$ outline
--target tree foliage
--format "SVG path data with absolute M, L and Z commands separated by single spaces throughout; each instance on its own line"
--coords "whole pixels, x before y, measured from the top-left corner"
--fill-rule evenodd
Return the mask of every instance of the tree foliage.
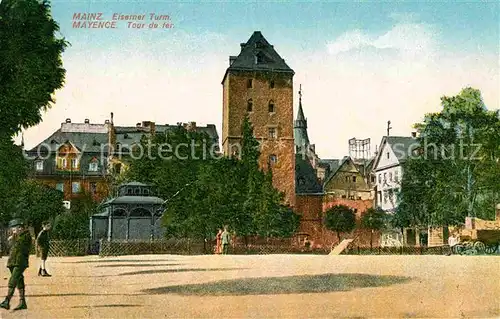
M 253 129 L 247 118 L 243 124 L 243 133 L 240 158 L 221 158 L 211 155 L 212 145 L 207 135 L 187 131 L 181 126 L 165 134 L 158 134 L 150 141 L 144 138 L 143 147 L 153 148 L 152 154 L 157 154 L 157 148 L 186 149 L 178 145 L 201 145 L 193 154 L 175 154 L 170 158 L 144 158 L 132 160 L 126 177 L 130 180 L 135 180 L 156 185 L 162 198 L 167 200 L 163 216 L 163 222 L 168 236 L 199 238 L 213 238 L 218 228 L 228 225 L 239 236 L 246 238 L 253 235 L 270 236 L 291 236 L 298 226 L 298 215 L 281 205 L 282 194 L 273 187 L 271 173 L 265 173 L 259 170 L 258 161 L 259 155 L 258 144 L 253 135 Z
M 62 64 L 61 55 L 67 45 L 64 39 L 57 38 L 56 34 L 59 30 L 58 24 L 51 17 L 49 1 L 25 0 L 21 1 L 13 0 L 2 0 L 0 4 L 0 112 L 2 116 L 0 120 L 0 135 L 14 136 L 23 128 L 31 127 L 41 122 L 43 111 L 47 110 L 54 101 L 52 94 L 63 85 L 65 74 Z
M 356 223 L 356 219 L 355 214 L 352 209 L 344 205 L 337 205 L 326 211 L 324 223 L 326 228 L 337 233 L 337 236 L 340 242 L 340 233 L 349 233 L 355 229 Z
M 26 177 L 27 171 L 27 163 L 23 157 L 21 147 L 14 145 L 14 144 L 11 138 L 2 138 L 0 135 L 0 223 L 6 224 L 12 216 L 16 210 L 16 206 L 19 200 L 18 197 L 19 189 L 23 181 Z
M 386 226 L 388 219 L 387 214 L 381 209 L 369 208 L 363 215 L 361 219 L 361 225 L 363 228 L 371 230 L 370 247 L 373 247 L 373 232 L 383 230 Z
M 71 201 L 71 209 L 66 210 L 55 218 L 54 224 L 51 236 L 51 238 L 69 240 L 75 239 L 90 238 L 90 230 L 89 219 L 93 214 L 97 212 L 97 205 L 88 193 L 82 193 Z
M 451 97 L 441 97 L 442 111 L 426 115 L 423 122 L 415 125 L 419 133 L 420 155 L 412 157 L 404 163 L 400 202 L 394 220 L 399 227 L 456 225 L 463 223 L 466 216 L 488 219 L 494 216 L 494 203 L 499 200 L 500 186 L 500 167 L 499 163 L 500 153 L 500 120 L 499 111 L 489 111 L 484 104 L 479 90 L 468 88 L 461 90 L 459 95 Z
M 41 184 L 35 181 L 27 180 L 22 183 L 17 199 L 18 200 L 17 209 L 12 217 L 17 217 L 21 218 L 33 226 L 36 232 L 40 231 L 43 221 L 52 221 L 64 211 L 63 200 L 63 193 L 47 185 Z

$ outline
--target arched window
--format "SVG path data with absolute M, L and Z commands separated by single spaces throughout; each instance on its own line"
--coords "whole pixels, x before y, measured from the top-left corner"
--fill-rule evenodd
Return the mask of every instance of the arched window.
M 119 208 L 118 209 L 114 209 L 113 212 L 113 216 L 120 217 L 125 217 L 127 216 L 127 212 L 123 209 Z
M 275 111 L 275 105 L 273 101 L 271 100 L 268 105 L 268 112 L 270 113 L 274 113 Z
M 130 217 L 151 217 L 151 212 L 148 210 L 144 208 L 136 208 L 130 212 Z
M 247 112 L 252 112 L 253 110 L 253 100 L 251 99 L 250 98 L 247 102 Z

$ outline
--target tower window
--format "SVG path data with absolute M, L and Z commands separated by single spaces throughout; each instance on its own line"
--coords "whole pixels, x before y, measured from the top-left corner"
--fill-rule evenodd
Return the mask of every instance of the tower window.
M 270 113 L 274 113 L 275 111 L 275 106 L 273 101 L 270 101 L 268 107 L 268 112 Z
M 269 165 L 273 165 L 277 163 L 277 156 L 273 154 L 272 154 L 270 155 L 269 156 Z
M 274 80 L 271 80 L 270 83 L 270 85 L 269 85 L 272 90 L 275 86 L 275 84 Z
M 268 133 L 269 131 L 269 137 L 272 139 L 276 139 L 277 137 L 277 135 L 276 128 L 269 128 Z
M 250 98 L 247 102 L 247 112 L 252 112 L 253 110 L 253 100 L 251 99 Z
M 356 176 L 353 176 L 352 179 L 352 180 L 355 184 L 356 180 Z
M 247 82 L 247 88 L 253 88 L 253 80 L 252 79 L 248 79 Z

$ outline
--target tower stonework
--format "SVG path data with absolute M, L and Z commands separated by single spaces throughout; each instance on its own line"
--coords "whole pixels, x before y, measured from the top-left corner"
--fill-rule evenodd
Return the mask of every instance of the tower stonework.
M 294 72 L 267 41 L 259 31 L 255 31 L 247 42 L 241 44 L 241 51 L 238 56 L 232 56 L 228 59 L 230 64 L 223 78 L 223 107 L 222 144 L 224 155 L 229 156 L 237 155 L 241 151 L 242 125 L 244 119 L 247 114 L 254 128 L 254 135 L 261 144 L 259 163 L 260 167 L 265 170 L 272 168 L 274 186 L 279 190 L 285 193 L 285 203 L 293 206 L 295 201 L 295 163 L 294 140 L 293 105 L 293 80 Z

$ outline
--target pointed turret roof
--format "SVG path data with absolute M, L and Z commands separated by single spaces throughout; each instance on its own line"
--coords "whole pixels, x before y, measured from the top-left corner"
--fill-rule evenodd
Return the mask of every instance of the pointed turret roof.
M 309 145 L 310 143 L 308 138 L 307 127 L 307 119 L 305 118 L 302 106 L 302 92 L 301 87 L 300 85 L 299 96 L 299 107 L 296 120 L 295 119 L 294 128 L 294 135 L 295 145 L 299 147 L 303 147 Z
M 223 83 L 228 71 L 238 70 L 241 71 L 264 71 L 281 72 L 294 74 L 294 71 L 286 64 L 284 59 L 275 51 L 273 46 L 266 40 L 260 31 L 255 31 L 247 42 L 241 44 L 241 51 L 237 57 L 231 56 L 230 59 L 230 65 L 224 76 Z

